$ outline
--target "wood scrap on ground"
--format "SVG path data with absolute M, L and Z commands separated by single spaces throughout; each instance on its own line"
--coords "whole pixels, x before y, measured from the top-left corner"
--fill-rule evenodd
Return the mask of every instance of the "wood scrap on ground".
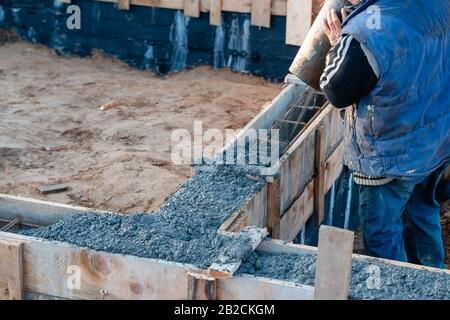
M 40 188 L 39 191 L 44 194 L 55 193 L 67 191 L 69 188 L 69 186 L 65 184 L 55 184 L 51 185 L 46 185 Z

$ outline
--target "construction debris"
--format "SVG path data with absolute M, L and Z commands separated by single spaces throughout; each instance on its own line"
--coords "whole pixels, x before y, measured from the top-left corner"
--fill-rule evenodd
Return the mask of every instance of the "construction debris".
M 69 188 L 69 186 L 65 184 L 54 184 L 50 185 L 47 185 L 40 188 L 39 191 L 44 194 L 57 193 L 67 191 Z
M 105 111 L 113 108 L 119 105 L 120 103 L 117 101 L 113 100 L 101 106 L 100 109 L 101 111 Z

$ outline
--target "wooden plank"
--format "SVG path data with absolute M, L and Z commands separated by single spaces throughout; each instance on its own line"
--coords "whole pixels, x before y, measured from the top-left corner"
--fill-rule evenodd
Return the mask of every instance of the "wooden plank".
M 136 5 L 152 7 L 161 8 L 180 10 L 184 10 L 184 0 L 130 0 L 131 5 Z M 112 0 L 100 0 L 99 1 L 109 2 Z
M 155 259 L 149 259 L 89 250 L 68 244 L 12 234 L 0 232 L 0 239 L 12 241 L 16 240 L 23 241 L 23 250 L 24 290 L 29 298 L 40 299 L 185 299 L 189 288 L 188 274 L 198 274 L 204 276 L 203 271 L 189 265 Z M 247 275 L 241 275 L 226 279 L 216 279 L 216 299 L 248 299 L 252 300 L 271 299 L 313 299 L 313 288 L 309 286 L 302 286 L 287 282 Z M 72 271 L 79 265 L 81 278 L 79 289 L 68 287 L 69 277 L 73 276 Z
M 267 225 L 267 193 L 268 185 L 265 185 L 252 199 L 247 205 L 247 213 L 248 217 L 247 221 L 249 226 L 253 226 L 259 228 L 265 228 Z
M 270 28 L 271 16 L 271 7 L 272 1 L 270 0 L 252 0 L 251 15 L 251 25 L 262 27 Z
M 187 16 L 197 18 L 200 16 L 200 1 L 198 0 L 184 0 L 184 15 Z
M 297 152 L 293 153 L 291 157 L 288 159 L 289 163 L 288 165 L 289 171 L 290 181 L 291 179 L 290 190 L 289 199 L 295 199 L 295 198 L 298 194 L 298 189 L 299 183 L 297 183 L 300 179 L 303 172 L 303 167 L 301 167 L 301 164 L 303 164 L 301 151 L 299 149 Z
M 289 242 L 277 239 L 266 239 L 261 242 L 259 246 L 257 247 L 256 251 L 261 252 L 272 254 L 294 254 L 298 255 L 317 254 L 317 247 L 308 246 L 306 245 L 296 244 Z
M 67 4 L 71 4 L 71 0 L 58 0 L 59 2 Z
M 212 277 L 222 279 L 227 278 L 231 278 L 235 272 L 239 269 L 243 261 L 245 261 L 251 253 L 263 240 L 268 234 L 266 229 L 251 227 L 246 227 L 243 232 L 245 232 L 249 238 L 250 242 L 251 250 L 247 252 L 246 251 L 239 261 L 229 263 L 230 258 L 227 252 L 222 253 L 217 259 L 208 269 L 208 275 Z M 235 234 L 230 234 L 228 235 L 232 236 Z
M 259 228 L 265 228 L 267 225 L 267 185 L 266 185 L 255 195 L 254 195 L 250 201 L 244 204 L 237 210 L 220 226 L 219 231 L 222 233 L 227 232 L 231 232 L 238 233 L 247 226 L 253 226 Z
M 227 11 L 243 13 L 250 13 L 251 11 L 251 6 L 252 0 L 223 0 L 223 5 L 222 9 L 223 11 Z
M 315 142 L 315 135 L 309 134 L 301 145 L 299 145 L 297 149 L 292 151 L 289 156 L 282 160 L 281 164 L 280 177 L 282 197 L 281 209 L 283 214 L 293 203 L 298 196 L 303 192 L 310 181 L 312 181 L 314 174 Z
M 291 45 L 300 46 L 305 38 L 312 24 L 312 0 L 287 0 L 286 32 L 286 43 Z
M 267 195 L 268 202 L 267 207 L 267 227 L 270 234 L 272 238 L 276 239 L 280 237 L 280 224 L 281 214 L 280 199 L 281 195 L 280 184 L 280 180 L 278 176 L 273 182 L 268 182 Z
M 327 148 L 328 146 L 327 155 L 328 157 L 331 152 L 330 148 L 333 149 L 343 140 L 344 128 L 344 123 L 343 116 L 341 116 L 341 110 L 334 108 L 336 109 L 333 109 L 330 121 L 327 132 L 328 137 Z
M 23 241 L 23 255 L 24 287 L 26 291 L 45 294 L 68 299 L 185 299 L 188 289 L 187 271 L 200 272 L 195 266 L 156 259 L 149 259 L 95 251 L 68 244 L 0 232 L 0 239 Z
M 187 277 L 188 275 L 188 287 L 187 300 L 216 300 L 216 279 L 206 275 L 188 272 Z
M 135 5 L 169 9 L 180 10 L 184 10 L 184 0 L 130 0 L 130 5 Z M 234 12 L 243 13 L 251 13 L 251 4 L 252 0 L 223 0 L 222 11 Z M 287 5 L 286 0 L 272 0 L 272 10 L 271 8 L 272 15 L 281 16 L 286 16 L 287 9 Z M 208 0 L 201 0 L 200 5 L 200 9 L 203 13 L 209 11 L 210 4 Z M 102 2 L 113 3 L 117 0 L 95 0 Z M 71 1 L 69 0 L 63 0 L 66 1 Z
M 117 5 L 119 9 L 124 10 L 130 10 L 130 0 L 117 0 Z
M 348 299 L 348 295 L 350 284 L 354 236 L 354 232 L 333 227 L 327 226 L 320 226 L 319 237 L 318 252 L 316 266 L 314 299 L 321 300 L 344 300 Z
M 223 0 L 223 6 L 222 10 L 225 11 L 236 12 L 247 13 L 251 13 L 252 4 L 252 0 Z M 282 15 L 280 16 L 286 15 L 286 0 L 272 0 L 272 15 Z
M 254 276 L 245 274 L 246 275 L 239 275 L 229 279 L 217 279 L 217 296 L 218 300 L 313 300 L 314 288 L 311 286 L 294 284 L 286 281 L 282 281 Z
M 314 211 L 316 215 L 317 219 L 317 224 L 321 224 L 324 218 L 325 212 L 325 175 L 326 165 L 325 161 L 327 144 L 326 126 L 323 125 L 318 127 L 316 131 L 315 144 L 315 161 L 314 196 Z
M 314 182 L 311 182 L 304 191 L 294 203 L 286 212 L 281 219 L 280 224 L 280 236 L 277 238 L 283 240 L 293 241 L 308 220 L 311 215 L 313 210 L 314 196 Z M 308 212 L 311 211 L 311 214 Z
M 69 188 L 69 186 L 65 184 L 53 184 L 51 185 L 46 185 L 40 188 L 39 191 L 44 194 L 55 193 L 63 192 L 68 190 Z
M 306 187 L 308 183 L 314 178 L 315 138 L 315 132 L 318 127 L 329 121 L 333 114 L 333 107 L 326 105 L 308 121 L 307 125 L 302 130 L 299 136 L 291 142 L 289 148 L 280 158 L 278 165 L 281 169 L 281 188 L 282 198 L 281 202 L 282 214 L 291 206 L 295 200 Z M 327 149 L 334 150 L 333 146 L 329 145 Z M 294 175 L 294 170 L 298 171 Z M 295 175 L 295 181 L 293 178 Z
M 287 1 L 285 0 L 272 0 L 272 7 L 271 12 L 272 10 L 272 15 L 277 16 L 286 16 L 287 10 Z
M 210 23 L 211 25 L 220 26 L 222 22 L 222 0 L 209 0 Z
M 22 225 L 37 225 L 44 226 L 52 224 L 61 219 L 77 213 L 112 213 L 110 212 L 97 210 L 81 207 L 50 202 L 16 196 L 12 196 L 3 194 L 0 194 L 0 221 L 11 221 L 17 217 Z
M 301 229 L 311 216 L 314 210 L 314 180 L 312 180 L 301 194 L 287 210 L 283 213 L 280 223 L 280 239 L 290 241 L 294 239 Z M 343 166 L 342 162 L 344 146 L 342 142 L 327 160 L 325 164 L 324 184 L 325 188 L 325 192 L 328 192 L 336 180 L 341 174 Z
M 18 241 L 0 239 L 0 300 L 23 300 L 23 276 L 22 253 L 22 243 Z

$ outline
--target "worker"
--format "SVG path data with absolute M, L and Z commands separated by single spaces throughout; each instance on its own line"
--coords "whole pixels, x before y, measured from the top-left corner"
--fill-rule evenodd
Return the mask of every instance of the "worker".
M 361 221 L 365 250 L 368 255 L 442 268 L 444 267 L 444 252 L 440 221 L 440 206 L 435 197 L 437 185 L 450 160 L 450 53 L 450 0 L 350 0 L 352 5 L 339 11 L 342 21 L 335 10 L 329 10 L 323 22 L 323 28 L 332 45 L 327 57 L 327 65 L 321 77 L 320 86 L 330 103 L 337 108 L 346 108 L 346 122 L 344 134 L 345 153 L 344 162 L 352 173 Z

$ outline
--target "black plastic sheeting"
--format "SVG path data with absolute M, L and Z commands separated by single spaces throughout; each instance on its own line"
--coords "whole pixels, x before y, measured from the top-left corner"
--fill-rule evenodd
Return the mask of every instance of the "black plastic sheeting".
M 0 0 L 0 28 L 15 29 L 22 38 L 34 43 L 41 43 L 53 48 L 62 54 L 73 54 L 81 56 L 88 56 L 95 50 L 103 51 L 108 56 L 115 57 L 136 68 L 150 70 L 163 76 L 169 72 L 201 65 L 212 65 L 216 67 L 229 67 L 234 70 L 261 76 L 272 81 L 281 81 L 288 72 L 289 67 L 299 48 L 285 44 L 286 17 L 272 16 L 272 28 L 262 28 L 250 26 L 250 14 L 223 12 L 223 23 L 221 27 L 210 26 L 208 13 L 202 13 L 200 18 L 185 18 L 181 11 L 132 5 L 129 11 L 119 10 L 114 4 L 89 0 L 74 0 L 71 4 L 79 6 L 81 14 L 81 29 L 68 30 L 67 20 L 71 14 L 66 12 L 69 5 L 61 3 L 56 0 Z M 185 29 L 186 33 L 182 34 L 176 32 Z M 177 62 L 180 57 L 180 48 L 182 63 Z

